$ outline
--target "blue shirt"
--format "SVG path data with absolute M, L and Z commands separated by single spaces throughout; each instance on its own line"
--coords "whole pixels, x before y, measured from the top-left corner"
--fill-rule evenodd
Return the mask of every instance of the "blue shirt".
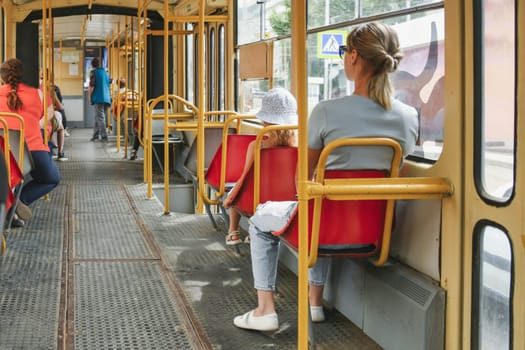
M 111 82 L 108 75 L 104 69 L 99 67 L 90 72 L 90 86 L 94 87 L 91 97 L 91 104 L 111 104 L 110 86 Z

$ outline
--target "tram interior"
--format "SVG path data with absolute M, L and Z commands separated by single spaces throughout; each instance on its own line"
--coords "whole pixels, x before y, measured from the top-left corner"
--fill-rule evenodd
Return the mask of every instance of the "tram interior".
M 94 3 L 89 16 L 81 14 L 85 6 L 54 10 L 54 42 L 61 42 L 61 59 L 56 61 L 54 76 L 63 91 L 71 137 L 66 138 L 67 162 L 57 162 L 62 176 L 61 184 L 47 197 L 32 205 L 33 217 L 23 228 L 11 228 L 6 231 L 7 248 L 0 260 L 1 297 L 0 348 L 157 349 L 209 348 L 218 349 L 265 348 L 294 349 L 297 332 L 297 255 L 283 245 L 281 249 L 277 305 L 282 325 L 278 331 L 270 333 L 244 331 L 233 327 L 232 318 L 255 304 L 256 296 L 252 285 L 249 246 L 244 244 L 232 249 L 224 245 L 226 224 L 219 208 L 212 208 L 216 228 L 198 204 L 196 139 L 194 131 L 181 131 L 171 135 L 175 140 L 169 146 L 169 214 L 165 214 L 164 141 L 153 146 L 153 197 L 148 199 L 143 173 L 145 155 L 140 147 L 137 161 L 129 161 L 128 154 L 134 132 L 127 122 L 118 129 L 114 118 L 108 142 L 90 142 L 93 110 L 87 100 L 86 76 L 92 56 L 110 60 L 111 56 L 99 40 L 121 23 L 122 14 L 136 15 L 136 11 L 120 9 L 121 14 L 102 14 L 105 8 Z M 440 213 L 441 199 L 396 201 L 397 223 L 393 232 L 389 262 L 378 268 L 368 259 L 334 258 L 324 298 L 328 321 L 312 325 L 311 342 L 324 349 L 444 349 L 445 292 L 439 285 L 440 215 L 427 216 L 427 212 Z M 211 158 L 223 135 L 219 134 L 205 136 L 210 149 L 206 157 Z M 19 27 L 24 33 L 34 32 L 36 21 L 29 16 L 26 24 Z M 163 93 L 161 84 L 150 84 L 148 94 L 157 96 Z M 164 134 L 163 122 L 153 121 L 154 134 Z M 173 1 L 182 12 L 195 1 Z M 30 74 L 39 66 L 38 58 L 28 62 Z M 148 63 L 149 74 L 162 57 Z M 135 18 L 125 24 L 137 28 L 140 22 Z M 67 35 L 77 31 L 87 35 L 76 38 Z M 151 41 L 153 47 L 162 45 L 161 39 Z M 248 220 L 242 220 L 242 229 L 247 232 Z M 12 1 L 20 6 L 31 1 Z

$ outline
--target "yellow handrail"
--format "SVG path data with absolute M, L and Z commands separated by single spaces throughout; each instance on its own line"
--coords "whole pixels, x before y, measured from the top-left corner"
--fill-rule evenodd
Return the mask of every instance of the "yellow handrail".
M 169 214 L 169 172 L 168 145 L 167 140 L 170 129 L 174 129 L 169 122 L 171 120 L 183 120 L 194 119 L 199 110 L 195 105 L 181 97 L 173 94 L 167 95 L 162 95 L 148 101 L 147 120 L 147 127 L 145 131 L 146 141 L 144 144 L 145 154 L 145 164 L 147 167 L 147 178 L 148 188 L 147 195 L 149 199 L 153 196 L 152 189 L 152 151 L 153 147 L 152 140 L 152 124 L 153 120 L 157 120 L 164 119 L 165 156 L 164 157 L 164 210 L 165 214 Z M 189 109 L 193 112 L 175 112 L 175 101 L 181 103 L 185 108 Z M 162 114 L 154 115 L 153 112 L 157 104 L 164 101 L 164 108 Z
M 222 153 L 223 158 L 221 161 L 221 181 L 225 182 L 223 177 L 226 166 L 224 143 L 225 138 L 227 138 L 228 129 L 230 126 L 232 120 L 239 117 L 236 112 L 230 111 L 208 111 L 203 113 L 204 120 L 200 121 L 197 121 L 197 142 L 198 148 L 197 157 L 197 172 L 199 195 L 204 203 L 214 205 L 218 204 L 218 200 L 209 198 L 205 190 L 205 151 L 205 129 L 210 128 L 223 128 L 222 137 L 223 146 Z M 208 121 L 212 115 L 228 115 L 232 116 L 223 121 Z M 222 196 L 224 192 L 224 182 L 220 190 L 216 197 Z M 238 134 L 240 131 L 240 124 L 239 121 L 236 128 Z M 202 147 L 202 151 L 200 151 L 198 147 Z

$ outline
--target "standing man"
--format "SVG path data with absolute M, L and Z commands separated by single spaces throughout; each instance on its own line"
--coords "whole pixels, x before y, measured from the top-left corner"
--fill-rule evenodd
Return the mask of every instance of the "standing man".
M 90 73 L 89 93 L 91 104 L 94 105 L 95 114 L 93 136 L 90 141 L 96 141 L 100 134 L 102 141 L 107 141 L 106 121 L 105 112 L 107 107 L 111 105 L 110 87 L 111 81 L 108 75 L 104 69 L 100 67 L 100 62 L 98 58 L 93 58 L 91 64 L 93 69 Z

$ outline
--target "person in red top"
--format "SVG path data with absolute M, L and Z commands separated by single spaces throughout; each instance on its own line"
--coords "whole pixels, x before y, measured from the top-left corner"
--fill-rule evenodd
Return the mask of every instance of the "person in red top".
M 31 216 L 31 211 L 27 206 L 48 193 L 54 189 L 60 181 L 60 174 L 56 165 L 52 160 L 49 148 L 44 143 L 39 123 L 43 113 L 43 104 L 37 89 L 22 83 L 23 71 L 23 65 L 19 59 L 12 58 L 5 61 L 0 67 L 0 79 L 2 83 L 0 87 L 0 112 L 7 112 L 16 113 L 22 116 L 25 122 L 25 140 L 34 162 L 34 167 L 30 174 L 33 179 L 24 185 L 20 197 L 20 201 L 16 209 L 16 213 L 21 219 L 28 220 Z M 9 129 L 20 129 L 19 121 L 14 118 L 6 117 Z

